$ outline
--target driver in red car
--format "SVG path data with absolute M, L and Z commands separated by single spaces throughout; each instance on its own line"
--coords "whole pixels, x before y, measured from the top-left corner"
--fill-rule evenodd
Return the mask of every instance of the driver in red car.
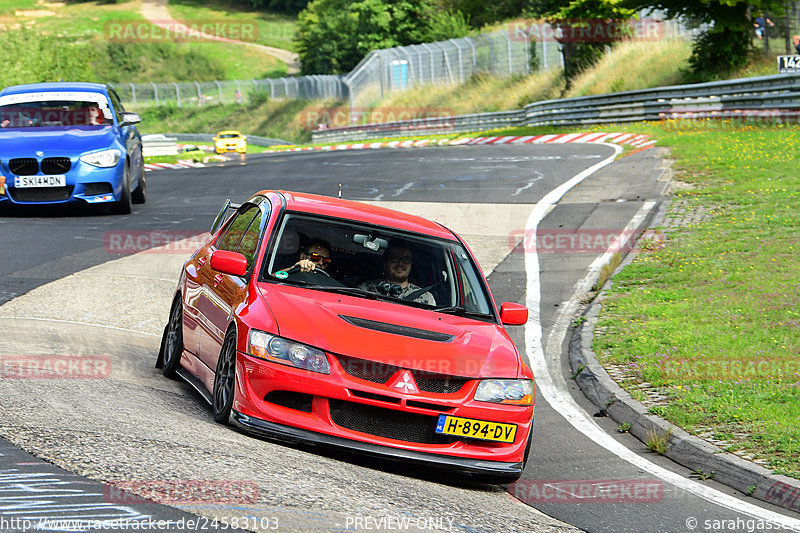
M 301 251 L 297 263 L 289 268 L 299 267 L 301 272 L 308 272 L 317 269 L 325 271 L 332 261 L 330 255 L 330 245 L 325 241 L 321 239 L 313 239 L 305 249 L 305 251 Z

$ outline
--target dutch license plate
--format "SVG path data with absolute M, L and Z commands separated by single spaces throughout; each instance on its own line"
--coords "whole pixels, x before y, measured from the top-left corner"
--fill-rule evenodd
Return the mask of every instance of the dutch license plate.
M 514 442 L 517 428 L 515 424 L 500 423 L 471 419 L 457 417 L 446 415 L 439 415 L 435 433 L 485 440 L 511 443 Z
M 66 186 L 66 179 L 65 175 L 35 175 L 31 176 L 14 176 L 14 186 L 17 188 L 29 188 L 52 187 L 62 187 Z

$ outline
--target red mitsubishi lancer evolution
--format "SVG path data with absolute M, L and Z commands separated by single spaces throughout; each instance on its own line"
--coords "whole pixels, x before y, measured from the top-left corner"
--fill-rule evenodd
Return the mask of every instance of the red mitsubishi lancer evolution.
M 194 386 L 212 406 L 215 420 L 266 438 L 344 448 L 351 451 L 448 468 L 494 482 L 510 482 L 520 477 L 529 453 L 534 412 L 534 377 L 503 327 L 527 322 L 528 308 L 510 301 L 497 308 L 480 268 L 465 243 L 452 231 L 427 219 L 356 202 L 294 192 L 261 191 L 239 206 L 224 205 L 213 226 L 210 238 L 183 266 L 156 365 L 167 376 L 178 376 Z

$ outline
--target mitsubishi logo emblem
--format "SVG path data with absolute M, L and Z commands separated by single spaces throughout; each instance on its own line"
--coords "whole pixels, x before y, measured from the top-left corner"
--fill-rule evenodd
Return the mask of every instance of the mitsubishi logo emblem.
M 391 386 L 393 389 L 397 389 L 401 392 L 409 394 L 414 394 L 419 392 L 415 382 L 412 375 L 409 371 L 404 371 L 400 373 Z

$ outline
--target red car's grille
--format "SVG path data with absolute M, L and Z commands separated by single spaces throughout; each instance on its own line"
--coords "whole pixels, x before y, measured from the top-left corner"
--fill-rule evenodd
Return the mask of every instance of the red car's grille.
M 265 396 L 264 401 L 299 411 L 310 413 L 312 410 L 312 405 L 313 395 L 290 391 L 279 391 L 272 391 Z
M 340 357 L 339 360 L 345 372 L 357 378 L 376 383 L 385 383 L 396 373 L 399 368 L 395 366 L 387 365 L 366 360 Z
M 376 383 L 385 384 L 398 371 L 403 369 L 399 367 L 361 359 L 339 357 L 339 361 L 346 373 L 360 379 Z M 419 389 L 426 392 L 445 394 L 457 393 L 469 379 L 465 378 L 425 372 L 414 370 L 409 370 L 413 375 Z
M 434 375 L 412 371 L 416 382 L 419 389 L 426 392 L 445 394 L 450 394 L 458 392 L 469 379 L 446 376 Z
M 448 444 L 458 441 L 451 437 L 435 433 L 437 417 L 377 407 L 339 400 L 329 399 L 331 417 L 335 424 L 341 427 L 362 433 L 401 441 L 425 444 Z

